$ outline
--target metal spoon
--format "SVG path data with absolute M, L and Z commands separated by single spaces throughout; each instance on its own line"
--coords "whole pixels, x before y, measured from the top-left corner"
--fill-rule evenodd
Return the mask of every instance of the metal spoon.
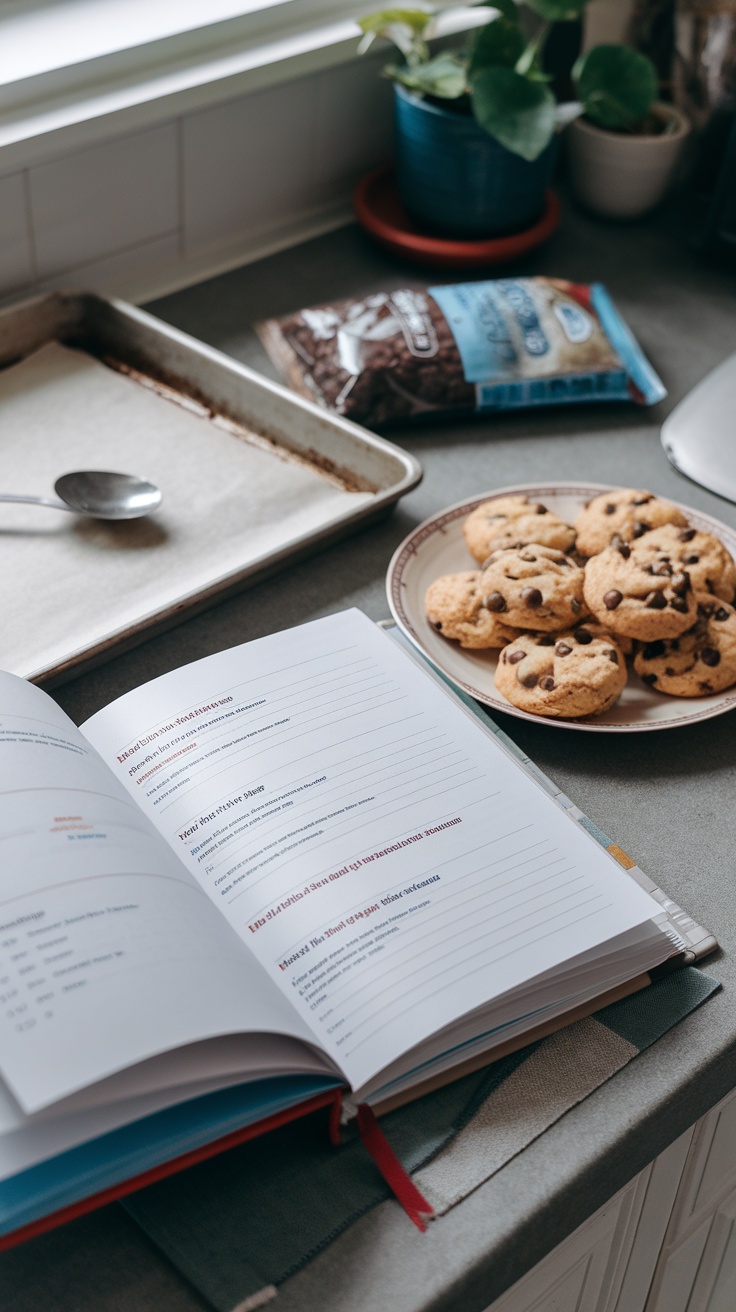
M 54 498 L 0 493 L 0 502 L 27 503 L 65 510 L 108 520 L 126 520 L 145 516 L 158 508 L 162 501 L 161 490 L 150 482 L 127 474 L 104 471 L 75 471 L 61 476 L 54 485 L 59 501 Z

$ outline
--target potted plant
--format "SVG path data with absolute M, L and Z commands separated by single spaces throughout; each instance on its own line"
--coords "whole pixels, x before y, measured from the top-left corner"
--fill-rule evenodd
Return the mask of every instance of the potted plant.
M 585 114 L 587 124 L 601 123 L 604 130 L 625 130 L 648 114 L 656 96 L 656 73 L 650 59 L 627 46 L 599 46 L 579 61 L 573 72 L 578 99 L 559 105 L 550 85 L 552 79 L 544 64 L 545 45 L 553 23 L 579 20 L 587 0 L 525 0 L 537 27 L 529 36 L 521 6 L 510 0 L 497 0 L 494 7 L 455 8 L 434 13 L 418 9 L 381 10 L 361 20 L 363 52 L 379 36 L 394 42 L 403 60 L 387 66 L 384 73 L 394 81 L 397 185 L 406 210 L 429 231 L 469 239 L 499 235 L 526 228 L 540 217 L 554 161 L 557 132 L 567 123 Z M 428 43 L 469 26 L 475 28 L 466 49 L 437 49 Z
M 578 90 L 586 112 L 572 121 L 567 133 L 567 155 L 571 185 L 578 200 L 591 211 L 604 217 L 620 219 L 633 218 L 646 213 L 660 202 L 668 189 L 690 130 L 690 123 L 677 107 L 656 100 L 656 82 L 650 87 L 648 104 L 643 105 L 645 85 L 643 81 L 639 113 L 630 117 L 617 102 L 616 86 L 623 87 L 629 74 L 628 68 L 615 69 L 622 47 L 602 46 L 591 51 L 582 65 L 574 70 Z M 598 66 L 604 58 L 609 63 L 611 93 L 599 98 L 589 90 L 598 76 Z

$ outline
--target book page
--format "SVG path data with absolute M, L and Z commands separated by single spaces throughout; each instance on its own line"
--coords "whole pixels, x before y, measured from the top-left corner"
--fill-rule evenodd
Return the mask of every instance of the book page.
M 530 978 L 650 919 L 661 909 L 590 836 L 566 816 L 472 715 L 359 611 L 350 611 L 217 654 L 164 676 L 118 700 L 82 728 L 317 1037 L 356 1089 L 424 1038 Z
M 25 1112 L 32 1112 L 122 1068 L 179 1045 L 231 1031 L 253 1029 L 310 1036 L 277 989 L 273 987 L 188 872 L 68 718 L 45 693 L 13 675 L 0 673 L 0 1070 Z

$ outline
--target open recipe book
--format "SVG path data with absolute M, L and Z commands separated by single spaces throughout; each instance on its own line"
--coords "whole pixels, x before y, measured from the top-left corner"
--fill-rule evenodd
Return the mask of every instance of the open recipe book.
M 197 1146 L 340 1085 L 378 1110 L 544 1026 L 635 984 L 687 947 L 665 906 L 637 883 L 438 678 L 358 611 L 348 611 L 211 656 L 154 680 L 117 700 L 78 729 L 42 690 L 6 673 L 0 679 L 0 1236 Z

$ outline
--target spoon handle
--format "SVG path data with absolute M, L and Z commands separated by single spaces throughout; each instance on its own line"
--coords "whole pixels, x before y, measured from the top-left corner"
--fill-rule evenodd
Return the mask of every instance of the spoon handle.
M 69 511 L 74 509 L 72 507 L 57 499 L 26 495 L 8 494 L 0 493 L 0 502 L 5 502 L 31 504 L 40 505 L 56 509 Z

